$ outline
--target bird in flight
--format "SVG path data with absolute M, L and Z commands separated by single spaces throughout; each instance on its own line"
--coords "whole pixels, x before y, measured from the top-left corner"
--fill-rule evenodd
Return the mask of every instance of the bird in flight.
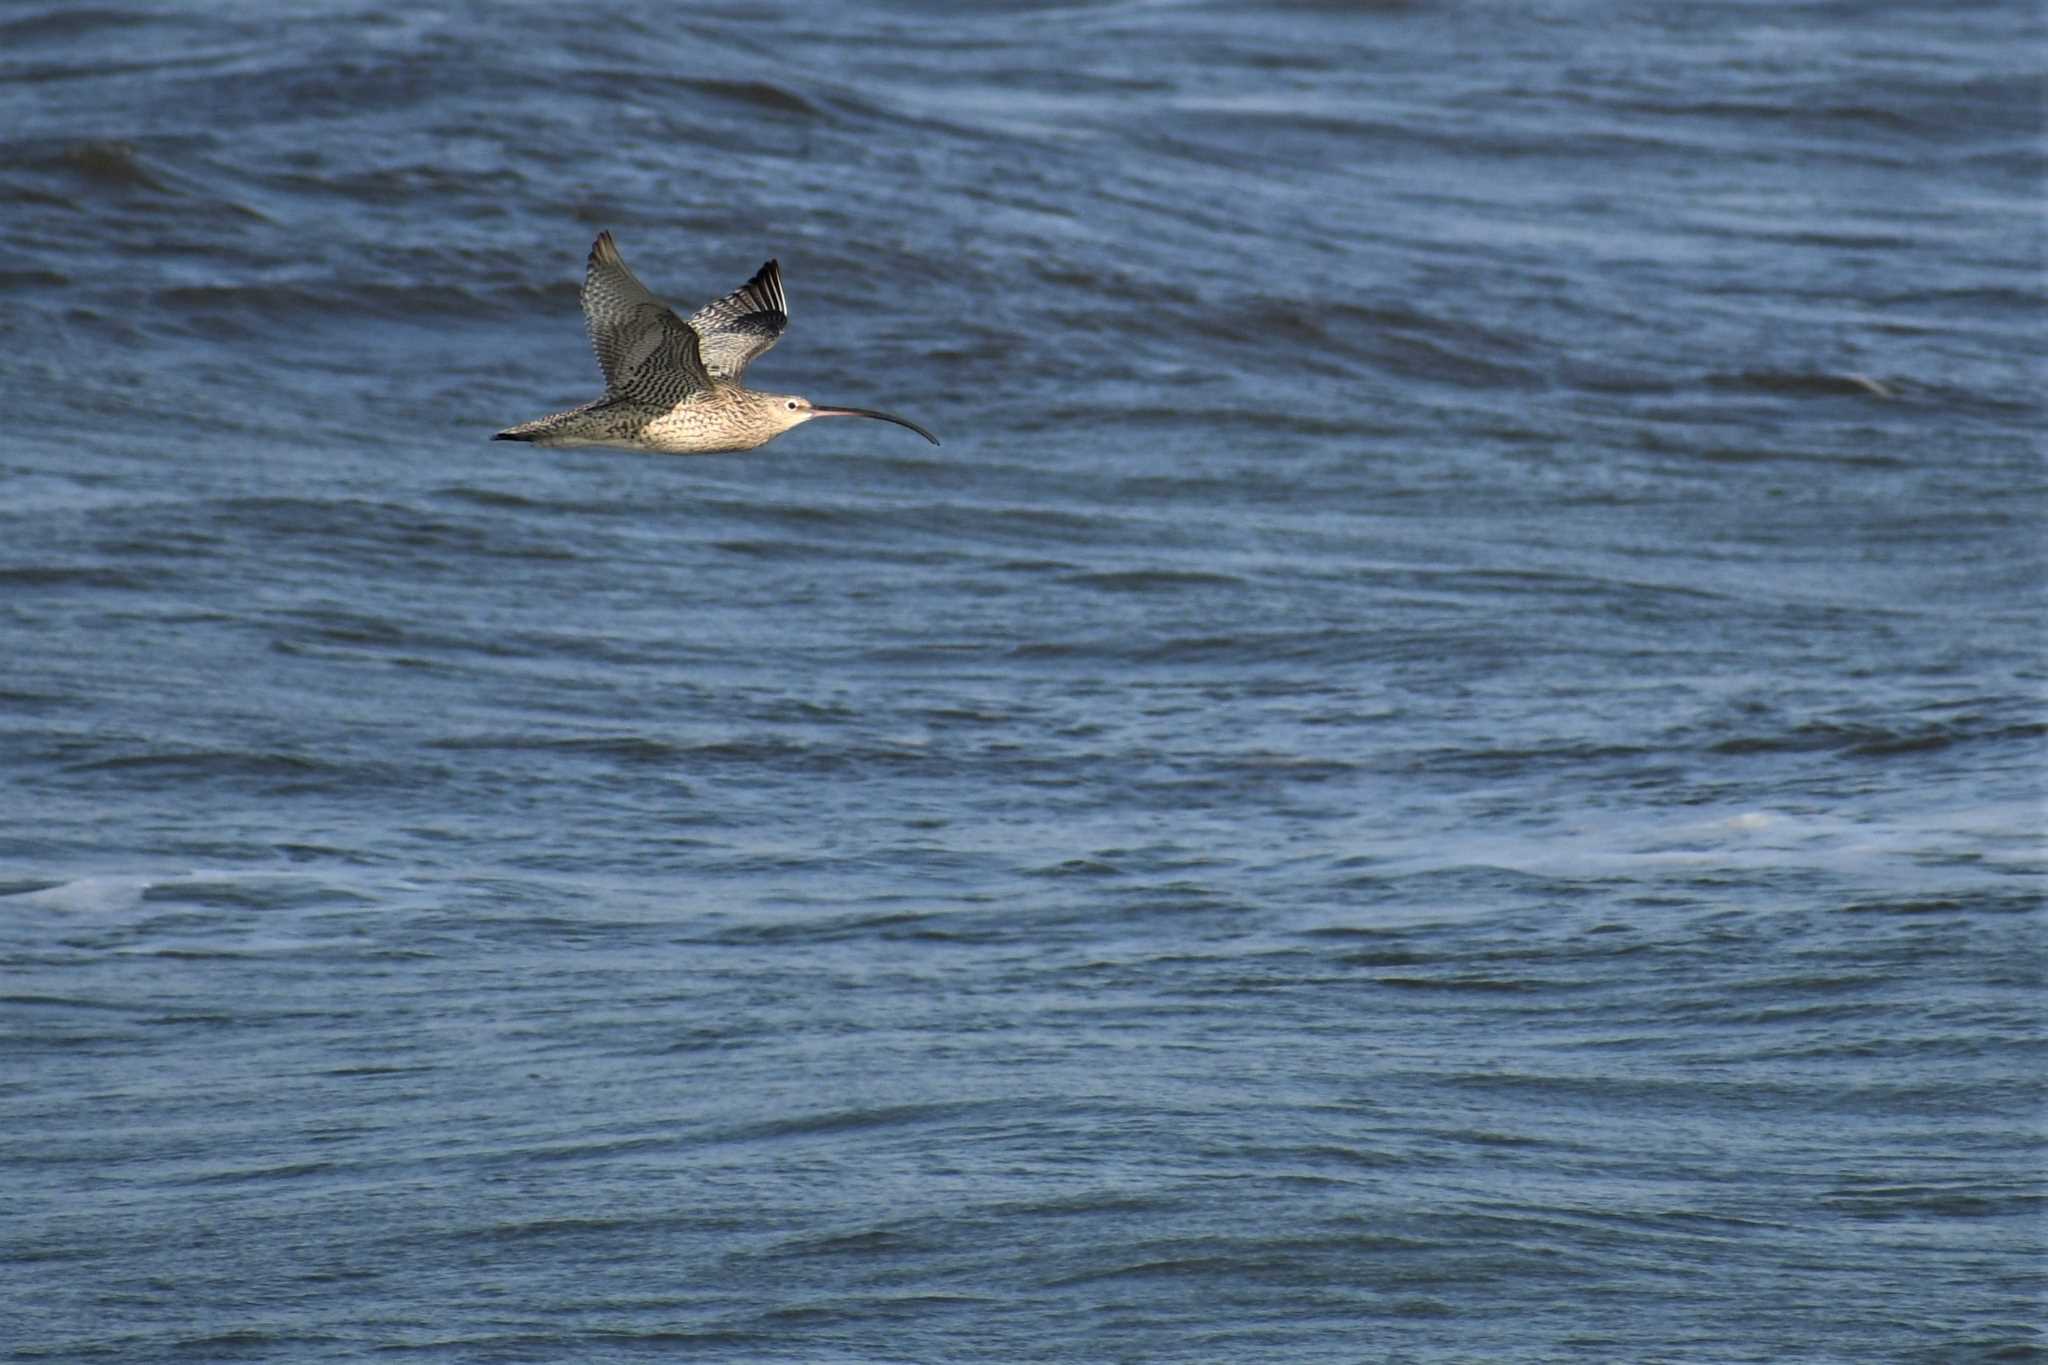
M 605 393 L 593 401 L 500 431 L 492 439 L 528 442 L 544 446 L 607 446 L 654 453 L 705 454 L 751 450 L 816 417 L 866 417 L 905 426 L 937 446 L 938 439 L 917 423 L 877 410 L 814 404 L 803 397 L 754 391 L 740 383 L 747 365 L 774 345 L 788 324 L 788 306 L 776 260 L 769 260 L 744 286 L 702 307 L 686 322 L 648 291 L 627 267 L 608 231 L 599 233 L 590 251 L 581 298 L 591 342 L 606 382 Z

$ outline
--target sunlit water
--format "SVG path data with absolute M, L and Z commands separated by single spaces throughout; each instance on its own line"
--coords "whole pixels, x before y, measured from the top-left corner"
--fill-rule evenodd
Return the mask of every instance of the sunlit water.
M 2029 5 L 1659 7 L 1223 4 L 518 9 L 21 5 L 0 19 L 0 909 L 0 1347 L 16 1360 L 2018 1360 L 2042 1355 L 2042 16 Z M 764 387 L 903 413 L 941 434 L 821 422 L 750 456 L 681 460 L 490 445 L 491 431 L 596 394 L 575 286 L 601 226 L 651 286 L 687 310 L 781 258 L 794 320 L 751 377 Z

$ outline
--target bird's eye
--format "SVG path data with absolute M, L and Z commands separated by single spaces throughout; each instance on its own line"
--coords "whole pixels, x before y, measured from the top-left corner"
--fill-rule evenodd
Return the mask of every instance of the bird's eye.
M 798 407 L 798 402 L 793 399 L 786 401 L 786 407 L 790 410 L 795 411 Z

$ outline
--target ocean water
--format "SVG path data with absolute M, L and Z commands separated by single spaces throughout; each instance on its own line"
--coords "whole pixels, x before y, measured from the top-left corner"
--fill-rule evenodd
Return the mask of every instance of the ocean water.
M 25 1361 L 2009 1361 L 2042 1359 L 2044 735 L 2044 15 L 2024 3 L 1601 5 L 1090 3 L 630 6 L 18 2 L 0 10 L 0 1315 L 0 1358 Z M 749 455 L 680 459 L 490 444 L 491 432 L 597 393 L 575 294 L 591 237 L 608 227 L 647 284 L 686 311 L 780 258 L 793 324 L 750 382 L 917 419 L 945 445 L 875 422 L 811 425 Z

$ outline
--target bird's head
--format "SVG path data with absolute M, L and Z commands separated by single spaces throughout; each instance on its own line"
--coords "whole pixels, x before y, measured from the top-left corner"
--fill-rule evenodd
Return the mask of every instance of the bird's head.
M 787 431 L 817 417 L 862 417 L 889 422 L 912 430 L 937 446 L 938 438 L 917 423 L 880 411 L 847 407 L 819 405 L 799 396 L 763 394 L 762 398 L 768 401 L 767 410 L 772 420 L 778 423 L 780 431 Z

